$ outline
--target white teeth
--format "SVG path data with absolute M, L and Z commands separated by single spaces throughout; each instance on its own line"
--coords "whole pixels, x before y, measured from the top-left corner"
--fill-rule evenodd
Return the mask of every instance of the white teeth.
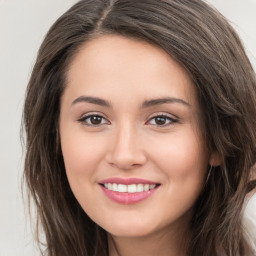
M 143 184 L 138 184 L 137 187 L 137 192 L 143 192 L 144 189 Z
M 145 184 L 144 187 L 144 191 L 148 191 L 150 186 L 148 185 L 150 184 Z
M 114 183 L 112 186 L 112 190 L 114 191 L 118 191 L 118 187 L 117 184 Z
M 118 184 L 117 187 L 117 191 L 120 192 L 127 192 L 127 185 L 122 184 Z
M 136 191 L 136 184 L 132 184 L 127 186 L 128 187 L 127 191 L 130 193 L 135 193 Z
M 149 187 L 150 190 L 155 188 L 156 186 L 156 184 L 150 184 Z
M 132 193 L 147 191 L 154 189 L 156 186 L 156 184 L 130 184 L 130 185 L 111 183 L 108 183 L 104 184 L 104 187 L 108 189 L 108 190 L 115 191 L 123 193 L 125 192 Z

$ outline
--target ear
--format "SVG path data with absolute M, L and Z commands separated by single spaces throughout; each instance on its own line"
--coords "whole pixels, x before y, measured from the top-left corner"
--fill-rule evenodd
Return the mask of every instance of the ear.
M 218 166 L 222 164 L 224 160 L 223 156 L 218 152 L 216 150 L 214 153 L 213 151 L 210 155 L 209 160 L 209 165 L 212 166 Z

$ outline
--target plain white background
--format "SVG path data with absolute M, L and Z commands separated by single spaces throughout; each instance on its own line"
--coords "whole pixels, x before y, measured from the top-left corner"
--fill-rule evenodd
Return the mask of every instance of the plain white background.
M 0 256 L 35 256 L 39 255 L 34 245 L 28 218 L 23 205 L 21 193 L 21 177 L 23 165 L 23 155 L 19 135 L 23 103 L 25 90 L 36 56 L 37 51 L 44 36 L 52 23 L 66 10 L 77 1 L 72 0 L 0 0 Z M 250 59 L 256 70 L 256 0 L 209 0 L 209 2 L 222 12 L 231 22 L 242 38 Z M 256 211 L 256 205 L 254 204 L 251 208 Z

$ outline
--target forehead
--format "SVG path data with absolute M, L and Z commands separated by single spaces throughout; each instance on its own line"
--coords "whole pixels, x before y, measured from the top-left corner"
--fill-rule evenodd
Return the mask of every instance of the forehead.
M 67 93 L 74 91 L 81 94 L 83 90 L 90 94 L 99 93 L 99 96 L 105 96 L 110 94 L 112 90 L 123 92 L 126 91 L 128 95 L 139 93 L 152 98 L 153 94 L 160 97 L 167 93 L 173 94 L 165 96 L 177 96 L 183 95 L 191 101 L 195 101 L 195 89 L 187 72 L 163 50 L 158 47 L 143 41 L 116 35 L 104 35 L 85 43 L 80 49 L 70 64 L 67 76 Z

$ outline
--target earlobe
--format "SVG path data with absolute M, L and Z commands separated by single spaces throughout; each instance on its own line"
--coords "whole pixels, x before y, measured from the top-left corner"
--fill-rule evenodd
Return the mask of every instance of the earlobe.
M 209 165 L 212 166 L 219 166 L 223 163 L 224 159 L 222 155 L 219 152 L 215 151 L 214 153 L 213 151 L 210 155 L 209 160 Z

